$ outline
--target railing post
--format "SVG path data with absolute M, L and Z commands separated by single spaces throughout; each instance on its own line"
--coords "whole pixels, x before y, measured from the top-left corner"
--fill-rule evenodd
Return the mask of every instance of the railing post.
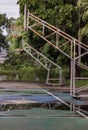
M 43 22 L 43 26 L 42 24 L 43 27 L 42 34 L 44 37 L 45 33 L 45 24 Z
M 70 74 L 71 72 L 70 77 L 70 94 L 71 96 L 75 96 L 75 60 L 76 52 L 75 54 L 76 50 L 75 40 L 74 38 L 73 43 L 71 41 L 71 70 Z

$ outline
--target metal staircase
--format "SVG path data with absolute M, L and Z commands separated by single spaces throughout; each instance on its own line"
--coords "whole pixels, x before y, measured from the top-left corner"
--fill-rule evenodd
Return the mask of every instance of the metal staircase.
M 77 91 L 81 91 L 86 89 L 88 89 L 88 85 L 87 84 L 85 89 L 85 86 L 80 87 L 79 89 L 77 88 L 76 87 L 76 83 L 75 85 L 76 80 L 83 79 L 87 80 L 88 78 L 86 77 L 76 77 L 76 66 L 78 66 L 83 69 L 88 70 L 88 66 L 83 63 L 81 63 L 80 57 L 81 59 L 85 56 L 88 55 L 88 46 L 85 44 L 79 41 L 73 37 L 62 31 L 54 26 L 39 18 L 29 12 L 30 11 L 26 9 L 26 5 L 25 4 L 24 15 L 24 27 L 25 31 L 27 29 L 31 31 L 39 37 L 40 37 L 44 40 L 49 44 L 55 48 L 60 52 L 69 58 L 71 62 L 71 68 L 70 85 L 70 94 L 74 97 L 76 97 Z M 65 48 L 63 47 L 67 47 L 68 49 L 68 51 L 63 49 Z M 53 40 L 55 42 L 52 42 L 52 38 Z M 49 70 L 48 73 L 50 73 Z M 61 42 L 62 41 L 64 42 Z
M 22 39 L 22 46 L 23 50 L 27 53 L 41 65 L 48 71 L 47 75 L 46 84 L 49 85 L 62 85 L 62 68 L 58 65 L 49 59 L 41 53 L 27 43 Z M 53 77 L 53 73 L 56 71 L 59 73 L 57 75 Z

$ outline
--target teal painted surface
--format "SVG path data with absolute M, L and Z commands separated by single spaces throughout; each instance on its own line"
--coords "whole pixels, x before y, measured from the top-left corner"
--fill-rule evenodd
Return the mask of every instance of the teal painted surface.
M 32 108 L 34 109 L 26 110 L 15 110 L 4 112 L 0 112 L 0 130 L 88 130 L 88 119 L 83 119 L 85 118 L 78 117 L 78 115 L 73 112 L 57 110 L 51 110 L 39 108 Z

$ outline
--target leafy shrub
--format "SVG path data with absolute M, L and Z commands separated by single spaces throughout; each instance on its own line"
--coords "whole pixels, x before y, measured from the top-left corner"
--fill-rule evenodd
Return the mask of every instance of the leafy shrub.
M 41 82 L 45 82 L 47 73 L 47 70 L 44 68 L 40 66 L 36 66 L 35 70 L 36 76 L 37 77 L 38 77 L 40 82 L 43 81 Z
M 69 68 L 63 68 L 62 72 L 63 70 L 63 75 L 67 80 L 69 77 Z
M 24 80 L 29 81 L 34 81 L 35 79 L 35 71 L 33 67 L 27 66 L 29 67 L 23 66 L 24 67 L 20 68 L 19 72 L 20 80 L 26 81 Z

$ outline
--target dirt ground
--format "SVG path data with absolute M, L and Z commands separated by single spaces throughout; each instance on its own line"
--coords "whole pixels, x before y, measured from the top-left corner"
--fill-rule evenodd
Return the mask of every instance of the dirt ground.
M 49 86 L 45 84 L 41 83 L 37 83 L 25 82 L 19 82 L 13 81 L 15 82 L 11 81 L 0 81 L 0 89 L 34 89 L 32 88 L 36 89 L 39 88 L 40 90 L 40 88 L 52 90 L 58 91 L 56 90 L 61 91 L 69 92 L 69 87 L 67 86 Z
M 22 82 L 0 82 L 0 88 L 7 89 L 13 89 L 11 88 L 15 89 L 14 88 L 18 89 L 22 89 L 35 88 L 40 88 L 42 85 L 43 87 L 43 85 L 36 83 Z

